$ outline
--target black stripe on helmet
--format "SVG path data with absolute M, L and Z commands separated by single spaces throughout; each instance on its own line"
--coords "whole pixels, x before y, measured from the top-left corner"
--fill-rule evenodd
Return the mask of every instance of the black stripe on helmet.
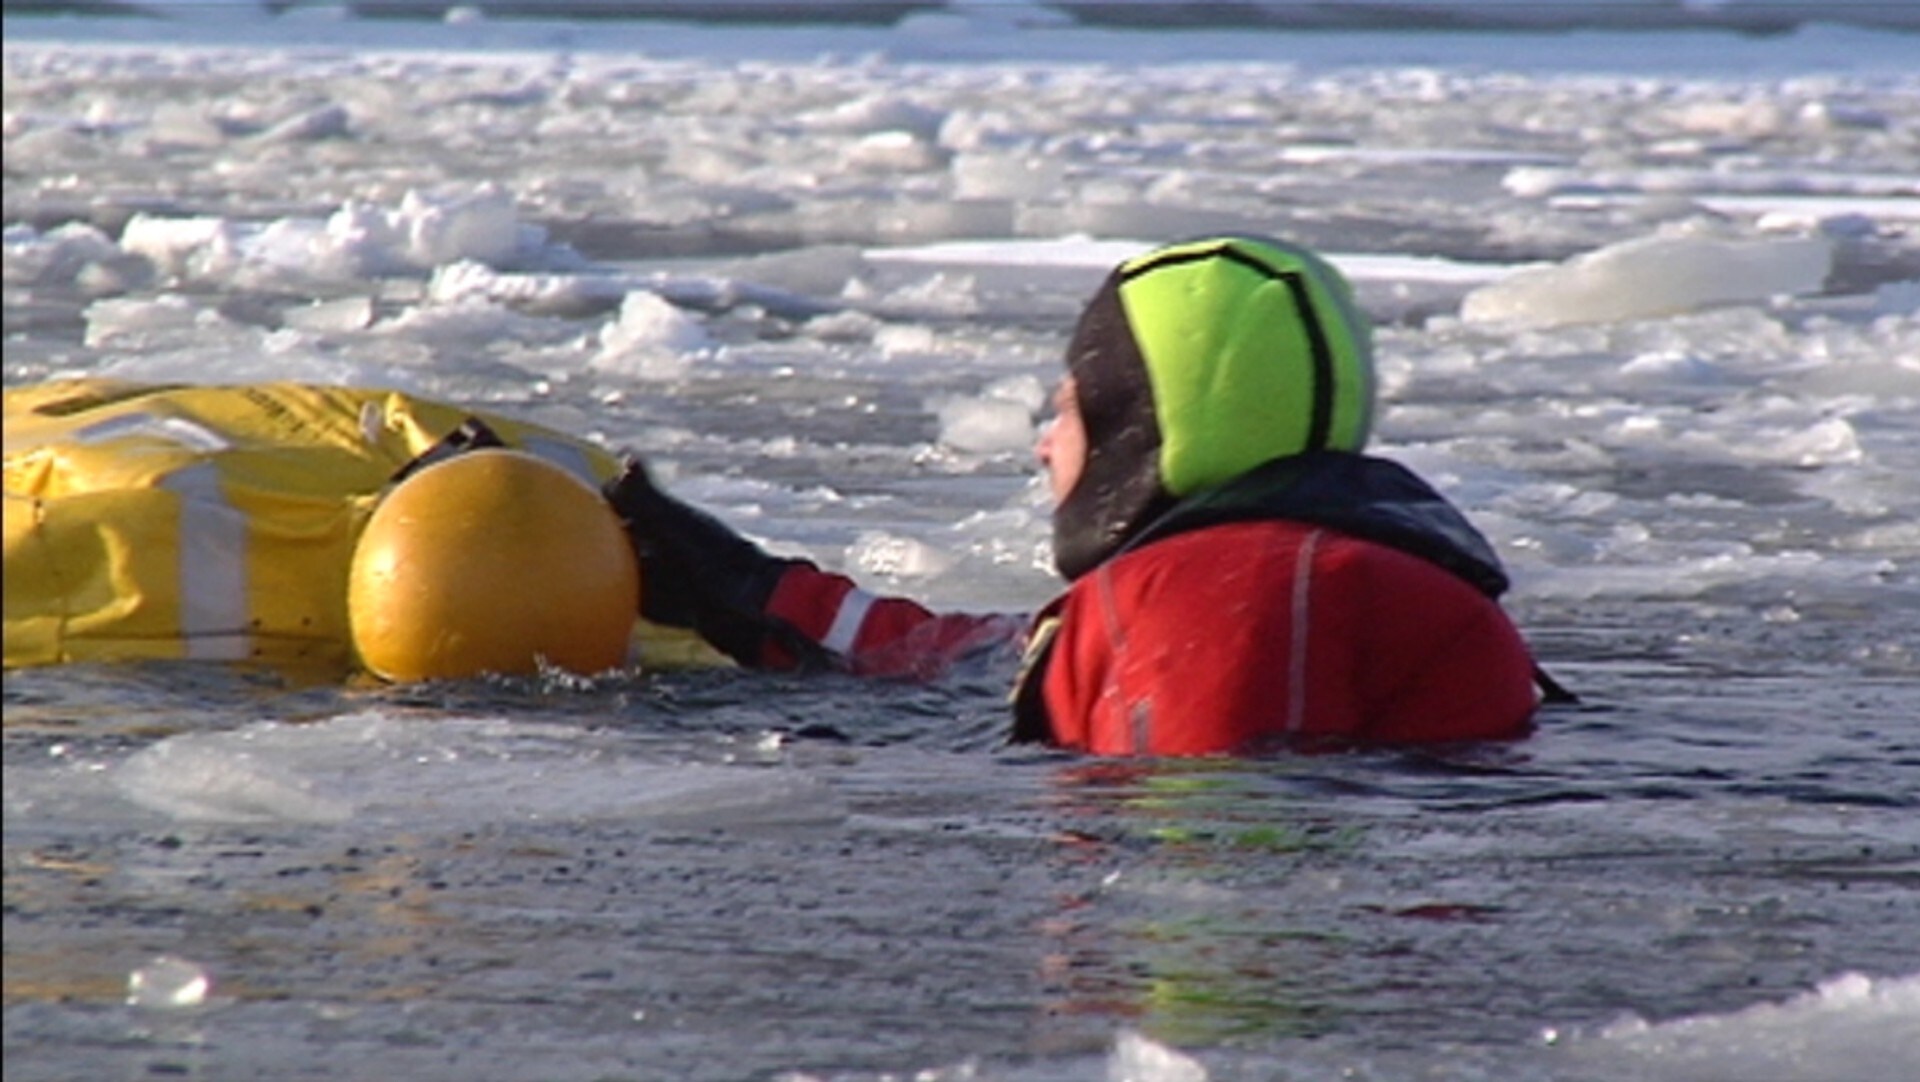
M 1330 438 L 1334 397 L 1335 365 L 1331 347 L 1317 307 L 1313 302 L 1304 273 L 1296 270 L 1280 270 L 1227 242 L 1213 248 L 1165 252 L 1124 267 L 1118 280 L 1124 283 L 1166 267 L 1224 257 L 1286 286 L 1301 318 L 1309 345 L 1313 385 L 1311 389 L 1312 407 L 1305 451 L 1326 450 Z

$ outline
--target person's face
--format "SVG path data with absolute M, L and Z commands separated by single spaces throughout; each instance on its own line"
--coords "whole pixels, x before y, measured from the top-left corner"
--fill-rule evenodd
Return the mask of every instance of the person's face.
M 1087 457 L 1087 434 L 1078 405 L 1075 381 L 1070 377 L 1060 383 L 1053 396 L 1054 417 L 1043 426 L 1035 447 L 1036 456 L 1047 472 L 1055 504 L 1063 501 L 1080 479 Z

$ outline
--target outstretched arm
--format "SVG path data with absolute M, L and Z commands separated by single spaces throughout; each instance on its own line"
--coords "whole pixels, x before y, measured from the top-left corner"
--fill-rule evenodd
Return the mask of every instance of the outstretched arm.
M 1024 622 L 1007 615 L 937 614 L 910 600 L 869 594 L 847 577 L 823 571 L 808 561 L 773 557 L 711 516 L 666 494 L 653 484 L 642 463 L 631 459 L 620 476 L 606 486 L 605 496 L 624 522 L 642 566 L 641 615 L 654 623 L 690 628 L 744 666 L 769 669 L 830 668 L 878 676 L 933 676 L 967 653 L 1017 637 Z

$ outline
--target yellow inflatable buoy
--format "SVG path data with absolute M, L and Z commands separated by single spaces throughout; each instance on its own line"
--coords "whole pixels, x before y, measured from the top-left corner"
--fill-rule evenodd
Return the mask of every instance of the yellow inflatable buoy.
M 624 666 L 641 587 L 637 562 L 620 522 L 598 492 L 557 465 L 522 451 L 489 449 L 465 453 L 412 474 L 379 502 L 355 548 L 349 572 L 348 614 L 353 644 L 367 670 L 393 681 L 536 673 L 543 664 L 587 675 Z

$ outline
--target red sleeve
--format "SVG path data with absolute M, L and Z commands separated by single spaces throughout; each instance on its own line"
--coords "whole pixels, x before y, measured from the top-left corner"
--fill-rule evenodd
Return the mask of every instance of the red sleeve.
M 784 572 L 769 598 L 766 611 L 846 663 L 851 670 L 864 675 L 933 677 L 961 658 L 990 646 L 1015 640 L 1025 625 L 1020 618 L 1002 614 L 938 614 L 911 600 L 872 594 L 858 587 L 850 578 L 824 571 L 809 563 L 795 562 Z M 774 668 L 792 667 L 796 660 L 776 645 L 769 645 L 765 665 Z

